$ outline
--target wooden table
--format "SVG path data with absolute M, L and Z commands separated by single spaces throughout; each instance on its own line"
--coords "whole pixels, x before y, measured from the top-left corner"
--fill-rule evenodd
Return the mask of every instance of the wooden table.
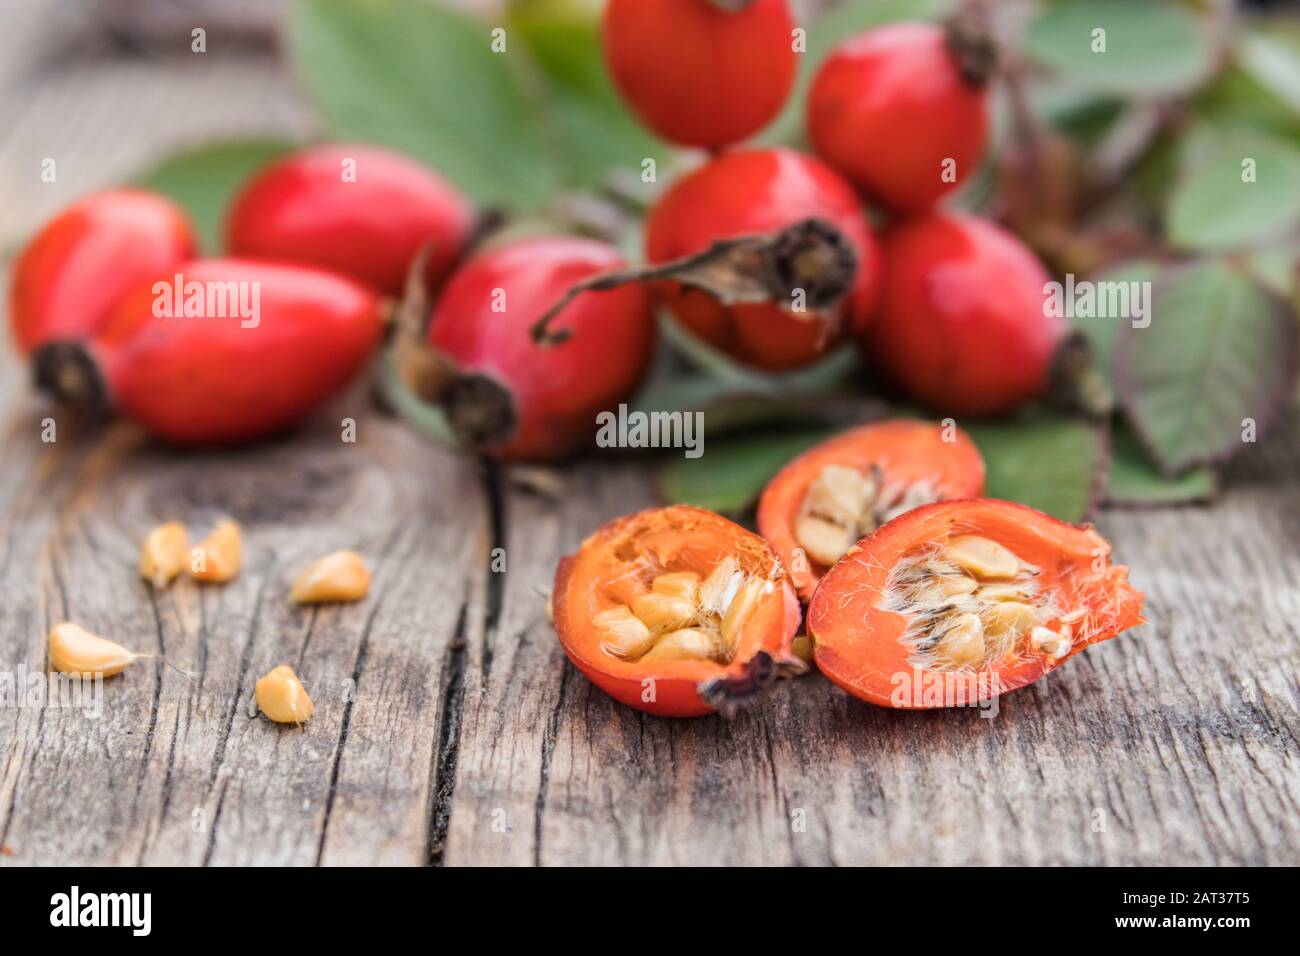
M 95 432 L 60 419 L 57 442 L 41 442 L 42 408 L 24 390 L 20 365 L 8 356 L 0 396 L 0 670 L 43 669 L 50 624 L 65 618 L 196 671 L 194 682 L 147 661 L 108 681 L 100 719 L 71 708 L 0 706 L 0 864 L 246 864 L 883 863 L 1180 864 L 1300 862 L 1300 752 L 1296 678 L 1300 649 L 1300 425 L 1294 415 L 1230 471 L 1227 494 L 1214 508 L 1106 512 L 1100 524 L 1148 597 L 1149 625 L 1086 653 L 1043 681 L 1004 698 L 995 720 L 971 710 L 902 714 L 860 704 L 816 675 L 780 683 L 763 708 L 728 721 L 656 719 L 614 704 L 564 661 L 541 601 L 557 560 L 604 520 L 655 501 L 645 463 L 583 463 L 562 471 L 559 493 L 543 495 L 508 470 L 488 470 L 430 445 L 372 408 L 362 388 L 337 402 L 294 437 L 235 452 L 188 454 L 153 447 L 128 425 Z M 305 122 L 279 71 L 266 58 L 49 68 L 43 47 L 22 41 L 31 70 L 5 75 L 3 165 L 9 243 L 75 195 L 124 176 L 142 159 L 193 139 L 198 117 L 215 133 L 262 131 Z M 140 538 L 156 522 L 178 516 L 197 528 L 226 512 L 246 527 L 247 570 L 226 587 L 181 583 L 154 595 L 133 570 Z M 357 606 L 296 610 L 286 599 L 293 572 L 321 553 L 344 545 L 364 551 L 377 570 L 372 596 Z M 248 713 L 254 680 L 279 662 L 295 666 L 317 702 L 315 717 L 302 728 L 278 727 Z M 65 157 L 61 184 L 39 186 L 31 166 L 47 153 Z M 340 442 L 341 417 L 357 419 L 359 441 Z M 493 549 L 504 548 L 505 571 L 493 571 Z

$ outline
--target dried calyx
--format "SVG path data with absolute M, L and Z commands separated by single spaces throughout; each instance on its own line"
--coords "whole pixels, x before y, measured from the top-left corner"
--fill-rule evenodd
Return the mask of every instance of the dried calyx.
M 836 563 L 857 540 L 893 518 L 921 505 L 942 499 L 934 483 L 924 479 L 911 482 L 888 481 L 882 468 L 875 464 L 865 471 L 843 465 L 828 465 L 809 486 L 794 531 L 797 542 L 814 561 L 828 567 Z
M 771 233 L 720 240 L 701 253 L 657 265 L 615 270 L 578 283 L 534 324 L 532 331 L 533 340 L 543 346 L 558 345 L 568 338 L 567 330 L 550 330 L 550 324 L 574 298 L 586 291 L 606 291 L 631 283 L 670 280 L 707 292 L 724 305 L 778 303 L 795 315 L 815 316 L 838 305 L 850 291 L 857 271 L 859 257 L 851 242 L 834 225 L 820 218 L 808 218 Z
M 1068 655 L 1077 637 L 1075 629 L 1084 611 L 1062 614 L 1050 595 L 1037 586 L 1038 569 L 999 543 L 976 535 L 959 535 L 919 550 L 899 563 L 889 576 L 883 608 L 910 617 L 903 641 L 914 648 L 910 663 L 933 671 L 974 670 L 1040 654 L 1053 664 Z
M 648 663 L 676 660 L 711 661 L 725 666 L 734 659 L 742 632 L 762 597 L 774 587 L 773 582 L 745 572 L 733 556 L 727 555 L 705 578 L 690 570 L 653 572 L 648 587 L 632 599 L 631 604 L 619 604 L 598 613 L 593 621 L 603 633 L 602 649 L 618 659 Z

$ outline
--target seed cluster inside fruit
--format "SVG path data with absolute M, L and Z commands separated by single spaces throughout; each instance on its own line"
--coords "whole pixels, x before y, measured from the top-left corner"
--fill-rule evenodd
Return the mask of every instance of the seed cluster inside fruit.
M 809 486 L 804 499 L 801 515 L 795 524 L 795 538 L 811 559 L 825 566 L 832 566 L 862 537 L 886 522 L 918 506 L 940 500 L 942 496 L 931 481 L 923 480 L 908 483 L 887 480 L 883 469 L 877 464 L 864 471 L 843 465 L 828 465 Z
M 1043 592 L 1038 583 L 1039 570 L 996 541 L 976 535 L 959 535 L 921 549 L 899 562 L 889 576 L 883 608 L 910 616 L 903 640 L 915 649 L 910 663 L 931 670 L 974 670 L 1039 653 L 1054 663 L 1069 654 L 1074 642 L 1073 624 L 1083 613 L 1062 614 L 1051 594 Z M 1044 626 L 1050 621 L 1058 622 L 1055 629 Z
M 686 570 L 643 573 L 649 580 L 628 604 L 618 604 L 595 615 L 595 624 L 604 632 L 603 649 L 616 658 L 647 663 L 674 660 L 696 660 L 727 664 L 734 658 L 742 632 L 763 595 L 772 589 L 773 583 L 746 573 L 734 557 L 728 555 L 703 578 L 695 571 Z

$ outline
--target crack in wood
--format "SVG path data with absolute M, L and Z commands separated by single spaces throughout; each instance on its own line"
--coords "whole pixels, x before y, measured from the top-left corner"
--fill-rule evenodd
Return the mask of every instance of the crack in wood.
M 466 632 L 469 602 L 462 603 L 454 635 L 444 659 L 438 696 L 442 703 L 439 731 L 431 764 L 429 827 L 424 856 L 427 865 L 442 866 L 446 863 L 444 854 L 453 800 L 462 718 L 467 648 Z

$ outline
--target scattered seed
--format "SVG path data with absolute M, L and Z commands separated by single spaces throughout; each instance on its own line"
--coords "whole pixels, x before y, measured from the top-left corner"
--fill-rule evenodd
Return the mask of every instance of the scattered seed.
M 240 569 L 242 560 L 241 532 L 238 523 L 228 519 L 220 520 L 213 530 L 203 542 L 193 550 L 190 566 L 190 574 L 197 580 L 222 583 L 233 579 Z
M 362 556 L 353 551 L 341 550 L 332 553 L 314 562 L 300 574 L 293 584 L 291 593 L 292 601 L 301 604 L 357 601 L 365 597 L 369 591 L 371 575 Z
M 172 582 L 186 566 L 189 546 L 187 530 L 183 522 L 169 521 L 152 529 L 146 537 L 142 547 L 139 562 L 139 573 L 157 589 L 162 589 Z
M 50 668 L 55 673 L 112 676 L 118 674 L 136 660 L 157 660 L 186 677 L 193 680 L 193 675 L 181 670 L 159 655 L 135 653 L 120 645 L 92 633 L 69 621 L 54 625 L 50 633 L 48 645 Z
M 70 622 L 64 622 L 54 626 L 49 635 L 49 660 L 52 671 L 67 674 L 101 674 L 106 677 L 118 674 L 133 662 L 139 655 L 118 644 L 93 634 Z
M 271 720 L 278 723 L 303 723 L 312 716 L 314 709 L 313 703 L 294 671 L 286 665 L 280 665 L 257 681 L 255 687 L 255 697 L 258 708 Z

